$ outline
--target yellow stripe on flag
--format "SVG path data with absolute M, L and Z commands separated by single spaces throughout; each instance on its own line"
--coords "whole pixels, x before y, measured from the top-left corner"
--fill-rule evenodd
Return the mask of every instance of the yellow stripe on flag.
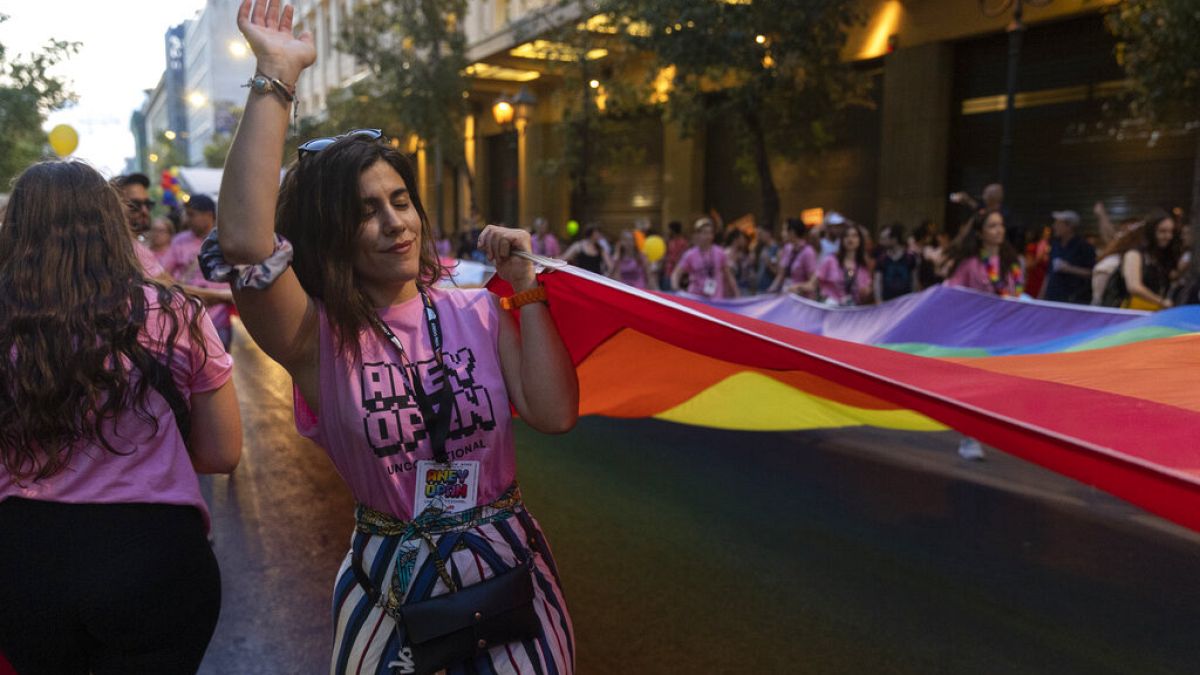
M 910 410 L 874 410 L 855 407 L 806 393 L 769 377 L 753 372 L 740 372 L 724 379 L 680 404 L 654 416 L 658 419 L 697 426 L 725 429 L 760 431 L 780 431 L 859 426 L 867 426 L 916 431 L 939 431 L 948 428 L 933 420 Z

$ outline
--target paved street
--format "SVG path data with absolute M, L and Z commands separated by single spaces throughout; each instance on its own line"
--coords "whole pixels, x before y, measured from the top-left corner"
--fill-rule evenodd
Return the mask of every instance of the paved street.
M 585 419 L 569 436 L 550 438 L 519 428 L 518 449 L 524 493 L 555 548 L 576 625 L 579 673 L 1189 673 L 1200 660 L 1200 538 L 1100 493 L 996 452 L 984 463 L 965 463 L 955 455 L 953 434 L 904 434 L 864 429 L 786 434 L 727 433 L 644 420 Z M 207 481 L 224 584 L 224 609 L 202 673 L 326 673 L 330 640 L 329 589 L 350 533 L 352 500 L 321 451 L 294 433 L 287 377 L 256 350 L 242 331 L 234 348 L 246 433 L 245 455 L 235 476 Z

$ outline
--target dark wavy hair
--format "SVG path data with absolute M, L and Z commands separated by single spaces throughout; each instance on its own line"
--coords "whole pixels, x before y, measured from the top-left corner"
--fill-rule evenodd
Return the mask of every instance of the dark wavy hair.
M 1182 245 L 1181 226 L 1177 219 L 1167 211 L 1162 209 L 1154 209 L 1143 218 L 1142 239 L 1138 248 L 1147 256 L 1153 259 L 1165 273 L 1169 273 L 1176 268 L 1183 254 Z M 1164 220 L 1171 220 L 1174 226 L 1172 238 L 1166 247 L 1160 247 L 1157 242 L 1157 226 Z
M 982 247 L 982 230 L 991 214 L 1001 212 L 997 211 L 979 210 L 969 219 L 950 246 L 947 254 L 952 263 L 947 276 L 952 275 L 963 262 L 980 255 Z M 1019 257 L 1017 252 L 1006 238 L 999 247 L 1001 273 L 1007 276 L 1013 265 L 1019 263 Z
M 29 166 L 15 181 L 0 235 L 0 355 L 0 422 L 0 458 L 8 472 L 20 480 L 39 480 L 55 475 L 68 465 L 75 450 L 84 444 L 95 444 L 116 455 L 130 452 L 104 433 L 121 413 L 130 410 L 157 430 L 157 421 L 147 408 L 148 377 L 130 378 L 132 372 L 148 373 L 154 359 L 168 365 L 180 330 L 185 324 L 195 344 L 204 345 L 199 322 L 202 307 L 198 299 L 145 278 L 132 246 L 122 200 L 114 188 L 93 168 L 79 161 L 48 161 Z M 157 321 L 161 339 L 151 340 L 147 333 L 148 321 Z M 144 286 L 151 286 L 157 295 L 157 308 L 148 302 Z
M 364 212 L 359 187 L 361 175 L 380 160 L 388 164 L 402 177 L 421 224 L 418 284 L 428 287 L 449 274 L 437 255 L 432 228 L 421 200 L 415 172 L 408 158 L 383 139 L 370 139 L 360 136 L 345 136 L 319 152 L 300 158 L 290 166 L 281 186 L 276 211 L 276 230 L 294 245 L 293 268 L 305 292 L 323 303 L 327 319 L 334 331 L 339 351 L 347 349 L 358 355 L 358 335 L 369 323 L 374 307 L 363 291 L 354 264 L 356 241 L 364 223 Z

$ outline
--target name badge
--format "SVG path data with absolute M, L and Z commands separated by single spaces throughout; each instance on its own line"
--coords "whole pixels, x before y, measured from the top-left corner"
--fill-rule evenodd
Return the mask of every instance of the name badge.
M 416 480 L 416 489 L 414 497 L 413 516 L 417 516 L 432 505 L 448 513 L 459 512 L 476 507 L 477 492 L 479 481 L 479 461 L 455 461 L 445 464 L 430 460 L 421 460 L 417 462 Z
M 717 291 L 717 280 L 714 278 L 706 278 L 703 284 L 703 294 L 709 296 L 715 295 Z

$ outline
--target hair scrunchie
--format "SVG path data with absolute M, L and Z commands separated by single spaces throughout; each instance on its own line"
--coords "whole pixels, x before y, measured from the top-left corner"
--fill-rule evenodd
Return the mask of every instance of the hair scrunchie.
M 234 290 L 252 289 L 263 290 L 269 287 L 291 263 L 293 258 L 293 248 L 289 241 L 277 234 L 274 235 L 274 250 L 267 258 L 257 263 L 232 265 L 226 261 L 217 238 L 217 231 L 214 227 L 202 244 L 199 256 L 199 264 L 204 277 L 210 281 L 230 283 Z

